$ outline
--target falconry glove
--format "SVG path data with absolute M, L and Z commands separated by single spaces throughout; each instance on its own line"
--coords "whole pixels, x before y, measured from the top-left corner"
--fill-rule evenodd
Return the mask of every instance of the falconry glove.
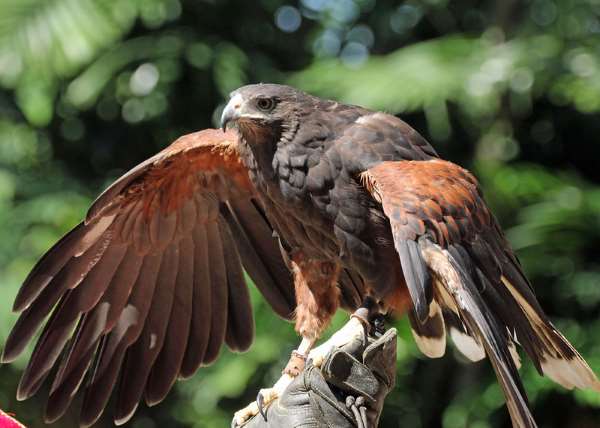
M 392 328 L 378 338 L 365 335 L 362 341 L 355 341 L 342 347 L 335 348 L 329 353 L 320 370 L 309 360 L 304 371 L 293 381 L 280 398 L 266 409 L 266 420 L 260 414 L 249 420 L 243 427 L 248 428 L 315 428 L 319 427 L 360 428 L 372 428 L 377 426 L 385 398 L 394 385 L 396 373 L 396 330 Z

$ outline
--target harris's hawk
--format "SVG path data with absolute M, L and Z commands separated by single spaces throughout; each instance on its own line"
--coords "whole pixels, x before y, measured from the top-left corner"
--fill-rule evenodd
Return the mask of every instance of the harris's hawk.
M 394 116 L 320 99 L 284 85 L 250 85 L 233 92 L 222 116 L 223 127 L 235 123 L 238 133 L 209 130 L 186 136 L 119 179 L 95 201 L 84 220 L 43 257 L 26 280 L 14 305 L 22 313 L 6 344 L 2 360 L 11 362 L 23 349 L 47 315 L 51 313 L 18 388 L 19 399 L 32 396 L 56 365 L 45 418 L 51 421 L 62 415 L 78 389 L 83 389 L 82 425 L 92 424 L 102 412 L 118 381 L 115 420 L 119 424 L 129 420 L 141 398 L 151 405 L 162 400 L 178 377 L 190 377 L 200 365 L 214 361 L 223 343 L 235 350 L 246 350 L 253 338 L 252 315 L 242 265 L 275 311 L 284 318 L 295 318 L 296 329 L 303 339 L 278 386 L 284 385 L 295 374 L 339 306 L 356 311 L 364 301 L 381 312 L 408 313 L 417 345 L 427 356 L 438 357 L 444 353 L 447 331 L 459 349 L 474 362 L 488 356 L 502 386 L 514 426 L 535 427 L 518 374 L 515 343 L 523 347 L 539 371 L 567 388 L 600 388 L 600 384 L 585 361 L 545 316 L 505 237 L 485 203 L 477 181 L 468 171 L 438 158 L 436 151 L 414 130 Z

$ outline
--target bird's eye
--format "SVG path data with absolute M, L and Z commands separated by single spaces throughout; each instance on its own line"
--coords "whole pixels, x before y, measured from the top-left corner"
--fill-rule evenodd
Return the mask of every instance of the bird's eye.
M 259 98 L 257 101 L 257 106 L 260 110 L 265 111 L 269 111 L 273 109 L 275 105 L 275 101 L 273 99 L 269 98 Z

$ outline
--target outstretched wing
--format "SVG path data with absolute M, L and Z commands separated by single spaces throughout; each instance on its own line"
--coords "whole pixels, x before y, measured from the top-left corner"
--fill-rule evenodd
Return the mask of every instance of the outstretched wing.
M 517 371 L 518 359 L 513 342 L 520 344 L 531 358 L 538 370 L 566 388 L 593 388 L 600 391 L 600 383 L 585 361 L 548 319 L 541 308 L 520 266 L 483 198 L 477 182 L 469 172 L 452 163 L 437 160 L 384 162 L 362 173 L 363 183 L 389 219 L 395 245 L 414 307 L 411 322 L 418 346 L 428 355 L 439 356 L 444 354 L 446 325 L 459 349 L 472 360 L 478 360 L 487 355 L 495 370 L 505 394 L 513 423 L 519 427 L 534 427 L 535 423 L 528 409 L 526 396 Z
M 150 406 L 164 398 L 178 377 L 189 377 L 201 366 L 214 362 L 224 341 L 233 351 L 247 350 L 253 339 L 253 317 L 242 264 L 272 307 L 281 317 L 290 318 L 295 305 L 291 275 L 282 258 L 279 245 L 253 193 L 253 188 L 236 152 L 236 133 L 207 130 L 182 137 L 160 153 L 136 167 L 119 179 L 94 202 L 85 219 L 46 253 L 26 279 L 15 301 L 14 309 L 22 312 L 7 341 L 3 356 L 3 362 L 13 361 L 27 344 L 47 315 L 51 313 L 19 385 L 18 399 L 26 399 L 36 392 L 54 366 L 58 365 L 46 409 L 46 421 L 53 421 L 63 414 L 88 373 L 81 418 L 82 425 L 90 425 L 100 416 L 120 375 L 115 422 L 124 423 L 132 416 L 142 395 Z

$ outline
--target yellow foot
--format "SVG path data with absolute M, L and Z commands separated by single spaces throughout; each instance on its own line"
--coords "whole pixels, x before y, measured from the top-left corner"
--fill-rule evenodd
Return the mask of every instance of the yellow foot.
M 266 421 L 266 414 L 264 411 L 269 405 L 281 396 L 289 384 L 293 381 L 294 377 L 288 374 L 284 374 L 275 384 L 272 388 L 261 389 L 258 394 L 257 400 L 235 413 L 232 423 L 232 427 L 241 427 L 250 419 L 260 413 Z

